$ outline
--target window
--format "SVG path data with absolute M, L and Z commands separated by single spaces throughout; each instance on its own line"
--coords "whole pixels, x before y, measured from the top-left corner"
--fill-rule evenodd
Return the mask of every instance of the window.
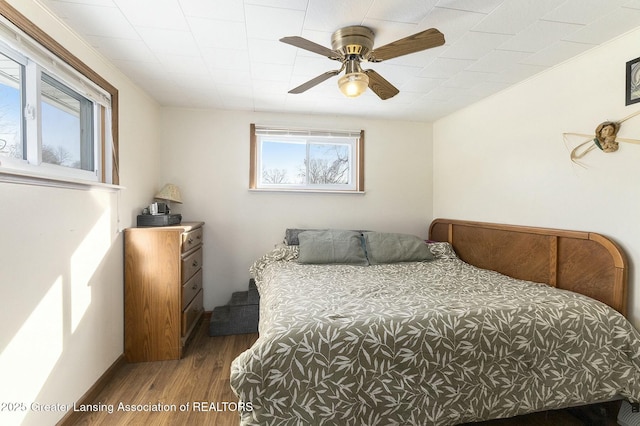
M 15 60 L 7 56 L 0 49 L 0 156 L 15 158 L 23 158 L 24 154 L 23 138 L 22 135 L 24 126 L 22 115 L 23 94 L 24 66 Z
M 12 175 L 31 176 L 36 179 L 49 178 L 59 181 L 82 181 L 118 184 L 117 115 L 117 90 L 11 7 L 3 8 L 0 18 L 0 176 Z
M 43 73 L 41 81 L 41 110 L 42 162 L 61 166 L 89 171 L 95 171 L 94 150 L 94 103 L 53 78 Z
M 364 131 L 333 131 L 302 129 L 294 129 L 259 126 L 251 124 L 251 152 L 250 189 L 273 190 L 323 191 L 358 192 L 364 191 L 363 159 Z

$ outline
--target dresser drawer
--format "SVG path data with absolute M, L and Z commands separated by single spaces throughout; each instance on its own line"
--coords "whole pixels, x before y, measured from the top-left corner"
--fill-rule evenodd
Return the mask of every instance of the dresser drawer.
M 200 269 L 202 265 L 203 255 L 203 251 L 201 247 L 192 253 L 186 256 L 182 259 L 181 272 L 181 282 L 184 283 L 190 278 L 194 275 L 194 273 Z
M 185 337 L 189 332 L 195 323 L 203 312 L 203 292 L 201 289 L 183 312 L 182 315 L 182 337 Z
M 182 309 L 184 310 L 198 292 L 202 289 L 203 273 L 201 268 L 195 275 L 188 280 L 182 287 Z
M 203 230 L 201 227 L 185 233 L 182 236 L 182 253 L 188 252 L 190 250 L 202 244 L 203 238 Z

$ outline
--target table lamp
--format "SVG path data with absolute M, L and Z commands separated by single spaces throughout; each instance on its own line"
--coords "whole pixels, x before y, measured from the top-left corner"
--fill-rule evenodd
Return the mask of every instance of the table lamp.
M 164 185 L 164 186 L 153 198 L 163 200 L 167 202 L 167 206 L 170 210 L 170 202 L 182 203 L 182 199 L 180 191 L 177 185 L 169 183 Z

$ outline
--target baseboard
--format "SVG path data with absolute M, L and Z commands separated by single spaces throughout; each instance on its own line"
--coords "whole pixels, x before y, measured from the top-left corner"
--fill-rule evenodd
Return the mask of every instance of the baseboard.
M 115 374 L 125 363 L 124 354 L 121 354 L 114 362 L 99 378 L 79 400 L 76 404 L 77 407 L 83 404 L 90 404 L 94 402 L 97 396 L 112 379 Z M 70 426 L 77 422 L 80 416 L 85 413 L 73 411 L 67 411 L 67 413 L 55 426 Z

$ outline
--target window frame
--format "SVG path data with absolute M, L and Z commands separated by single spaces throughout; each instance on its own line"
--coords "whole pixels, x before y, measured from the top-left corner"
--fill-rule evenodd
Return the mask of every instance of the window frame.
M 25 94 L 22 88 L 24 85 L 24 81 L 26 78 L 27 62 L 27 58 L 11 49 L 6 48 L 4 45 L 0 44 L 0 55 L 1 55 L 12 61 L 20 67 L 20 77 L 18 90 L 20 95 L 19 115 L 20 119 L 18 125 L 19 127 L 18 132 L 22 146 L 20 151 L 23 157 L 26 155 L 27 149 L 24 135 L 26 128 L 26 122 L 24 114 L 22 111 L 25 103 Z M 6 157 L 5 161 L 13 161 L 11 157 Z
M 93 143 L 93 172 L 83 170 L 43 163 L 41 161 L 41 140 L 34 143 L 33 139 L 27 142 L 26 150 L 37 150 L 38 164 L 20 165 L 15 159 L 1 158 L 0 169 L 0 177 L 7 181 L 19 181 L 23 183 L 37 183 L 41 181 L 55 186 L 55 182 L 69 182 L 73 185 L 86 183 L 90 185 L 103 184 L 118 186 L 120 182 L 119 173 L 118 106 L 118 90 L 102 77 L 5 1 L 0 0 L 0 15 L 5 19 L 0 19 L 0 25 L 14 32 L 17 39 L 23 38 L 47 55 L 51 56 L 64 71 L 62 75 L 49 67 L 45 68 L 41 65 L 37 65 L 35 74 L 39 77 L 41 73 L 45 73 L 82 96 L 77 84 L 72 84 L 64 77 L 72 74 L 72 81 L 80 81 L 79 86 L 84 86 L 83 79 L 87 84 L 96 86 L 102 91 L 110 106 L 106 108 L 102 102 L 93 102 L 93 137 L 98 139 Z M 24 127 L 35 125 L 26 120 L 23 113 Z M 27 158 L 33 158 L 34 152 L 26 154 Z M 30 74 L 29 65 L 24 74 Z M 30 103 L 31 99 L 27 98 L 24 102 Z M 35 182 L 29 182 L 29 178 L 33 178 Z M 16 54 L 23 55 L 19 50 Z M 32 104 L 35 108 L 39 104 Z M 28 61 L 32 60 L 27 56 Z
M 357 131 L 333 131 L 304 128 L 285 128 L 277 126 L 264 126 L 250 123 L 250 152 L 249 189 L 257 191 L 308 192 L 331 193 L 364 193 L 364 130 L 359 130 L 359 135 L 352 144 L 351 151 L 350 174 L 353 181 L 352 185 L 328 184 L 261 184 L 260 180 L 262 159 L 261 158 L 261 145 L 259 140 L 261 131 L 278 131 L 291 133 L 289 139 L 295 139 L 297 134 L 304 134 L 299 138 L 305 141 L 308 153 L 310 144 L 331 144 L 330 136 L 347 138 L 346 134 L 358 134 Z
M 80 168 L 75 168 L 68 166 L 57 166 L 42 159 L 38 165 L 55 166 L 58 173 L 72 177 L 86 178 L 88 180 L 98 180 L 99 176 L 95 174 L 100 172 L 100 161 L 98 148 L 102 141 L 97 131 L 103 123 L 99 122 L 98 112 L 100 105 L 84 96 L 77 90 L 67 84 L 60 79 L 41 69 L 40 76 L 40 84 L 46 84 L 55 89 L 78 101 L 79 105 L 78 115 L 80 151 Z M 43 128 L 45 115 L 42 109 L 43 103 L 50 103 L 45 100 L 44 91 L 39 90 L 39 99 L 40 111 L 39 115 L 40 137 L 43 141 L 39 149 L 40 153 L 44 154 L 44 140 L 45 132 Z M 58 107 L 51 104 L 54 108 Z

